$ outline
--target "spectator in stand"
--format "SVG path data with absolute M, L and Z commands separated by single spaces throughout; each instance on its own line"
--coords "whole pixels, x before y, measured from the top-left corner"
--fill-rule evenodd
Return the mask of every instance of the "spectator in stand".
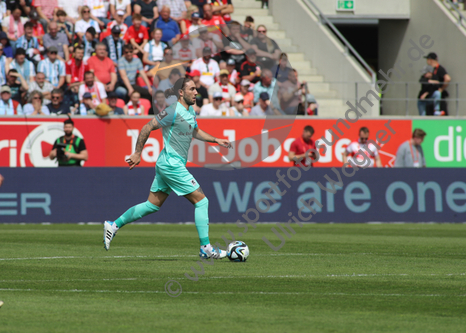
M 107 94 L 104 85 L 100 82 L 95 81 L 95 77 L 93 72 L 89 71 L 84 74 L 84 84 L 80 86 L 79 91 L 79 98 L 82 104 L 83 102 L 83 97 L 85 93 L 90 93 L 92 98 L 92 105 L 93 105 L 92 109 L 95 109 L 99 104 L 103 103 L 107 104 Z
M 219 81 L 211 85 L 208 90 L 210 103 L 212 102 L 214 93 L 217 92 L 222 92 L 223 102 L 227 104 L 227 106 L 232 105 L 232 103 L 236 94 L 236 90 L 233 85 L 229 84 L 229 79 L 228 77 L 229 73 L 227 69 L 222 69 L 219 73 Z
M 157 29 L 153 30 L 151 34 L 152 38 L 153 38 L 150 42 L 146 44 L 144 48 L 143 63 L 146 64 L 145 70 L 148 71 L 158 65 L 163 60 L 164 54 L 164 50 L 168 47 L 165 43 L 161 41 L 163 33 L 162 30 L 157 28 Z
M 264 69 L 261 74 L 261 81 L 254 85 L 253 93 L 254 91 L 254 103 L 258 103 L 260 95 L 263 92 L 267 92 L 269 96 L 269 97 L 274 95 L 275 86 L 276 84 L 276 80 L 273 76 L 272 72 L 268 69 Z
M 184 1 L 182 0 L 158 0 L 157 3 L 160 12 L 162 11 L 163 7 L 167 6 L 170 10 L 171 11 L 171 15 L 170 17 L 179 24 L 182 20 L 186 18 L 187 10 L 187 8 Z
M 3 53 L 3 54 L 9 62 L 10 61 L 11 61 L 13 57 L 13 51 L 6 33 L 3 31 L 1 31 L 0 34 L 0 43 L 2 44 L 3 48 L 2 47 Z
M 84 60 L 84 49 L 80 46 L 74 48 L 74 57 L 66 63 L 66 80 L 68 87 L 76 93 L 84 80 L 84 73 L 88 72 L 89 68 L 88 64 Z
M 258 63 L 265 68 L 272 68 L 276 64 L 280 57 L 281 53 L 280 49 L 278 45 L 274 40 L 267 37 L 267 28 L 263 25 L 259 25 L 257 29 L 258 34 L 257 37 L 253 38 L 250 43 L 252 47 L 256 51 L 258 58 Z
M 7 64 L 11 63 L 10 62 L 10 60 L 6 58 L 6 57 L 3 53 L 4 48 L 2 43 L 0 43 L 0 85 L 2 85 L 6 84 L 6 71 Z
M 100 25 L 98 26 L 105 27 L 110 21 L 111 20 L 107 19 L 107 11 L 105 5 L 104 0 L 83 0 L 82 5 L 90 8 L 90 17 Z
M 185 76 L 186 71 L 182 65 L 179 61 L 173 59 L 173 51 L 170 47 L 166 47 L 164 51 L 164 60 L 160 63 L 159 68 L 163 68 L 179 64 L 179 66 L 174 66 L 179 69 L 182 77 Z M 161 81 L 167 79 L 173 67 L 164 69 L 160 70 L 156 69 L 158 68 L 153 68 L 149 73 L 154 79 L 154 84 L 157 85 Z
M 190 38 L 189 35 L 184 35 L 180 40 L 180 42 L 174 45 L 173 50 L 173 56 L 175 60 L 178 60 L 186 63 L 182 64 L 186 67 L 188 67 L 195 58 L 196 60 L 195 50 L 193 46 L 190 42 Z
M 280 58 L 278 65 L 273 66 L 271 70 L 277 80 L 277 83 L 279 87 L 285 82 L 289 80 L 289 73 L 292 72 L 292 68 L 289 65 L 288 61 L 288 57 L 286 53 L 281 53 Z
M 13 115 L 21 115 L 23 114 L 23 110 L 21 104 L 17 101 L 12 99 L 11 96 L 11 90 L 9 86 L 4 84 L 1 88 L 0 93 L 1 97 L 0 102 L 0 115 L 4 115 L 8 116 Z
M 49 158 L 52 160 L 57 159 L 59 167 L 73 167 L 71 166 L 80 167 L 81 165 L 81 161 L 88 161 L 88 152 L 84 141 L 82 138 L 78 137 L 73 134 L 74 126 L 74 122 L 70 119 L 66 119 L 64 122 L 64 131 L 65 135 L 58 138 L 55 142 L 52 150 L 49 155 Z M 65 144 L 66 146 L 62 148 L 57 145 L 60 144 Z M 61 152 L 58 152 L 58 149 L 61 149 Z
M 288 157 L 293 166 L 300 167 L 313 167 L 312 160 L 315 160 L 316 156 L 315 152 L 316 150 L 316 145 L 314 140 L 311 139 L 314 133 L 314 128 L 309 125 L 304 127 L 302 136 L 296 139 L 292 143 L 290 147 Z M 313 149 L 315 151 L 309 151 Z
M 106 92 L 114 91 L 115 89 L 118 78 L 116 72 L 115 66 L 113 62 L 108 56 L 105 43 L 98 43 L 96 46 L 96 55 L 91 57 L 88 61 L 89 70 L 94 73 L 98 81 L 104 84 Z
M 198 7 L 194 5 L 190 5 L 192 6 L 188 7 L 187 14 L 187 18 L 180 21 L 180 28 L 182 35 L 185 35 L 194 31 L 195 31 L 202 26 L 200 23 L 201 16 L 200 16 Z
M 231 21 L 231 15 L 234 11 L 234 8 L 231 0 L 211 0 L 212 7 L 214 15 L 218 15 L 223 17 L 224 20 L 228 25 Z
M 106 37 L 103 41 L 103 42 L 106 46 L 109 58 L 113 61 L 114 65 L 117 66 L 118 64 L 119 59 L 123 56 L 123 46 L 125 45 L 124 40 L 120 38 L 121 34 L 121 30 L 119 26 L 114 26 L 111 31 L 111 35 Z
M 4 1 L 0 2 L 0 24 L 1 22 L 2 21 L 5 16 L 6 18 L 7 10 L 7 6 L 5 2 Z M 1 180 L 0 182 L 0 187 L 1 185 Z M 1 174 L 0 177 L 1 179 Z
M 230 34 L 229 39 L 223 38 L 223 47 L 226 52 L 221 54 L 225 60 L 231 59 L 235 61 L 235 68 L 239 71 L 246 58 L 243 50 L 247 50 L 251 48 L 251 45 L 247 41 L 242 38 L 240 33 L 241 25 L 236 21 L 232 21 L 229 26 L 230 28 Z
M 2 20 L 2 30 L 6 33 L 9 40 L 14 42 L 20 37 L 24 34 L 24 25 L 27 21 L 27 17 L 21 17 L 21 10 L 19 6 L 15 6 L 12 10 L 10 15 L 6 17 Z
M 69 60 L 69 48 L 68 50 L 69 43 L 68 38 L 66 34 L 58 31 L 58 24 L 54 21 L 49 24 L 49 33 L 45 34 L 43 38 L 43 43 L 45 48 L 48 49 L 53 46 L 57 48 L 58 53 L 57 56 L 58 60 L 65 62 Z
M 67 14 L 67 21 L 69 21 L 73 24 L 74 24 L 78 21 L 80 17 L 80 13 L 79 8 L 82 3 L 82 0 L 58 0 L 58 5 L 59 9 L 65 11 Z
M 82 96 L 82 101 L 80 101 L 79 106 L 79 114 L 83 116 L 90 115 L 95 115 L 95 107 L 91 93 L 87 92 Z
M 33 25 L 33 36 L 37 38 L 39 41 L 40 45 L 42 45 L 43 36 L 45 35 L 45 30 L 41 23 L 39 22 L 40 18 L 40 17 L 36 10 L 32 9 L 29 14 L 29 17 L 30 21 Z
M 56 46 L 52 46 L 47 49 L 47 58 L 39 62 L 38 69 L 39 72 L 43 72 L 46 76 L 46 78 L 55 88 L 60 88 L 64 85 L 66 73 L 65 68 L 65 63 L 57 58 L 58 50 Z
M 355 165 L 362 168 L 371 167 L 375 165 L 380 168 L 383 167 L 381 161 L 378 151 L 376 147 L 371 141 L 375 143 L 373 140 L 369 140 L 369 129 L 366 127 L 361 127 L 359 133 L 359 137 L 358 141 L 354 141 L 346 147 L 346 149 L 342 155 L 343 164 L 349 163 L 346 166 Z
M 234 85 L 235 87 L 240 83 L 240 79 L 239 74 L 236 70 L 236 63 L 234 59 L 228 59 L 226 63 L 228 72 L 229 72 L 229 79 L 230 83 Z
M 208 29 L 205 27 L 203 27 L 198 30 L 200 36 L 193 39 L 192 43 L 196 53 L 196 58 L 201 58 L 204 48 L 208 47 L 212 50 L 212 54 L 215 54 L 223 50 L 223 43 L 221 39 L 217 34 L 208 32 Z
M 148 29 L 142 25 L 142 16 L 139 14 L 134 14 L 132 19 L 133 25 L 129 27 L 124 37 L 124 41 L 128 44 L 132 45 L 134 50 L 135 50 L 134 54 L 139 54 L 142 56 L 144 53 L 144 49 L 149 39 Z
M 54 88 L 51 83 L 45 80 L 45 74 L 41 72 L 37 72 L 35 77 L 35 81 L 29 83 L 29 87 L 28 91 L 29 95 L 34 91 L 38 91 L 42 94 L 43 98 L 43 101 L 45 105 L 49 104 L 51 101 L 51 92 L 52 92 Z
M 278 89 L 278 98 L 280 102 L 280 106 L 284 113 L 290 115 L 296 115 L 297 113 L 298 107 L 301 102 L 302 98 L 304 83 L 299 83 L 295 74 L 292 70 L 288 72 L 288 80 L 282 83 L 282 84 Z
M 213 15 L 213 12 L 212 5 L 208 4 L 204 4 L 203 9 L 204 17 L 201 22 L 203 25 L 207 27 L 212 26 L 216 26 L 220 28 L 226 36 L 230 35 L 229 29 L 226 25 L 226 23 L 222 17 L 223 16 Z M 222 34 L 220 31 L 216 33 L 220 36 L 222 36 Z
M 25 115 L 32 115 L 30 116 L 39 115 L 49 115 L 50 113 L 48 108 L 44 105 L 43 104 L 43 97 L 41 93 L 37 91 L 33 91 L 30 95 L 29 98 L 28 103 L 24 105 L 24 106 L 23 110 Z
M 419 81 L 421 84 L 421 90 L 418 95 L 418 101 L 417 103 L 419 115 L 424 116 L 426 115 L 426 109 L 428 105 L 432 103 L 431 97 L 436 87 L 428 82 L 432 77 L 433 68 L 427 65 L 423 68 L 421 77 Z
M 193 104 L 194 111 L 195 109 L 196 114 L 199 114 L 201 109 L 203 105 L 209 104 L 209 98 L 207 89 L 203 86 L 201 85 L 200 80 L 201 73 L 197 70 L 192 70 L 188 75 L 190 75 L 194 83 L 195 83 L 196 89 L 198 93 L 196 96 L 196 102 L 194 106 Z
M 424 153 L 421 145 L 427 133 L 421 129 L 418 128 L 413 131 L 412 138 L 400 145 L 397 151 L 396 156 L 394 167 L 413 167 L 417 168 L 426 167 L 426 163 Z
M 5 0 L 7 9 L 6 14 L 7 17 L 17 6 L 21 11 L 20 15 L 26 18 L 31 10 L 31 5 L 30 7 L 31 1 L 29 0 L 23 0 L 25 1 L 19 0 Z
M 19 101 L 17 102 L 22 103 L 22 101 L 26 96 L 29 87 L 26 81 L 22 76 L 16 69 L 10 69 L 6 78 L 7 80 L 6 84 L 10 87 L 11 91 L 11 98 L 14 100 Z
M 124 111 L 125 115 L 144 115 L 144 106 L 140 103 L 140 99 L 141 97 L 138 91 L 133 91 L 130 96 L 130 100 L 124 107 Z
M 114 92 L 109 92 L 107 95 L 108 104 L 112 110 L 108 115 L 123 115 L 125 114 L 123 109 L 117 106 L 118 99 L 118 95 Z
M 181 78 L 181 74 L 179 69 L 177 68 L 172 68 L 169 76 L 167 79 L 160 81 L 160 83 L 158 87 L 159 90 L 165 91 L 173 87 L 176 82 Z M 169 105 L 176 104 L 177 100 L 176 96 L 172 95 L 166 99 L 166 103 Z
M 150 111 L 149 114 L 151 114 L 157 115 L 168 107 L 169 107 L 169 104 L 166 103 L 165 94 L 164 96 L 164 91 L 160 90 L 157 90 L 155 94 L 155 101 L 153 104 L 153 108 L 152 113 Z
M 117 16 L 121 16 L 120 17 L 121 22 L 118 22 L 119 25 L 125 24 L 126 27 L 131 24 L 132 11 L 131 8 L 131 0 L 111 0 L 109 10 L 112 17 L 116 20 Z M 125 30 L 121 26 L 122 31 Z
M 155 28 L 160 28 L 163 32 L 162 41 L 166 43 L 171 46 L 175 44 L 181 37 L 181 33 L 177 22 L 173 20 L 170 16 L 170 7 L 166 6 L 163 6 L 160 11 L 160 17 L 155 24 Z
M 217 62 L 211 58 L 212 51 L 210 47 L 205 47 L 203 50 L 203 57 L 198 59 L 194 61 L 191 67 L 191 70 L 198 70 L 201 74 L 200 80 L 201 84 L 207 89 L 216 82 L 215 80 L 220 72 L 219 66 Z
M 200 116 L 234 116 L 234 111 L 227 107 L 222 101 L 223 97 L 221 92 L 217 92 L 213 94 L 213 99 L 212 103 L 207 104 L 202 107 L 200 112 Z
M 308 109 L 304 111 L 305 107 L 303 105 L 303 116 L 304 114 L 311 115 L 318 115 L 318 104 L 316 100 L 314 95 L 310 94 L 306 94 L 305 99 L 308 105 L 307 108 Z
M 241 29 L 241 36 L 245 41 L 249 43 L 257 34 L 255 30 L 255 26 L 254 19 L 252 16 L 247 16 L 244 23 L 242 28 Z
M 203 5 L 210 2 L 210 0 L 193 0 L 189 1 L 185 1 L 185 4 L 188 9 L 191 5 L 195 5 L 198 7 L 200 16 L 203 17 L 204 17 L 203 9 Z
M 122 81 L 124 85 L 119 86 L 116 91 L 120 98 L 124 98 L 129 95 L 135 90 L 139 92 L 141 97 L 146 99 L 150 101 L 152 100 L 152 88 L 142 64 L 141 60 L 133 57 L 133 48 L 131 44 L 128 44 L 123 47 L 123 52 L 124 56 L 119 59 L 118 66 L 118 70 Z M 144 82 L 147 86 L 147 89 L 136 85 L 136 78 L 138 71 Z
M 33 36 L 33 24 L 30 22 L 26 22 L 24 25 L 24 35 L 18 38 L 15 44 L 15 49 L 17 50 L 21 47 L 25 53 L 27 60 L 34 62 L 35 65 L 41 60 L 39 47 L 40 49 L 39 43 L 37 38 Z
M 96 32 L 94 28 L 89 26 L 82 41 L 82 43 L 79 37 L 74 41 L 73 47 L 81 46 L 84 50 L 84 60 L 86 61 L 91 57 L 95 55 L 95 49 L 98 42 L 98 40 L 94 37 L 96 36 Z
M 249 117 L 249 112 L 245 109 L 244 104 L 244 100 L 243 96 L 239 94 L 235 96 L 233 104 L 233 107 L 231 107 L 236 117 Z
M 24 79 L 28 82 L 34 81 L 35 77 L 35 69 L 34 64 L 30 61 L 26 59 L 26 51 L 22 48 L 18 48 L 16 51 L 15 59 L 10 63 L 10 69 L 15 69 L 22 75 Z
M 262 72 L 260 68 L 256 63 L 257 55 L 256 56 L 256 51 L 251 48 L 246 51 L 246 61 L 241 64 L 240 69 L 240 74 L 242 79 L 250 81 L 252 83 L 256 83 L 260 81 L 260 77 L 262 74 Z
M 281 115 L 281 114 L 273 105 L 270 101 L 269 93 L 265 92 L 261 92 L 259 96 L 258 102 L 256 106 L 252 107 L 250 114 L 252 116 L 264 116 L 277 115 Z
M 250 89 L 251 82 L 245 79 L 243 79 L 240 84 L 240 92 L 237 93 L 236 96 L 240 95 L 243 97 L 243 101 L 244 107 L 248 113 L 252 110 L 251 109 L 254 105 L 254 94 L 248 90 Z
M 71 113 L 70 108 L 68 103 L 63 100 L 63 93 L 61 89 L 54 89 L 52 92 L 52 102 L 46 105 L 51 115 L 58 115 L 69 114 Z
M 48 26 L 50 23 L 54 18 L 55 11 L 58 9 L 58 0 L 34 0 L 34 6 L 37 12 L 41 18 L 40 21 L 44 28 L 47 30 Z
M 73 36 L 73 24 L 68 21 L 67 20 L 67 14 L 66 12 L 62 10 L 58 10 L 56 13 L 57 19 L 58 33 L 62 33 L 66 35 L 69 41 L 72 40 Z M 49 27 L 49 31 L 50 33 L 50 29 Z
M 153 0 L 137 0 L 134 4 L 134 13 L 136 13 L 142 15 L 142 24 L 146 27 L 151 27 L 151 30 L 153 30 L 153 25 L 158 17 L 159 17 L 158 7 L 157 6 L 157 2 Z M 129 25 L 131 24 L 126 23 Z
M 97 33 L 100 33 L 100 28 L 98 23 L 92 19 L 91 20 L 90 9 L 88 6 L 82 6 L 80 9 L 82 19 L 77 21 L 75 25 L 75 32 L 81 40 L 83 39 L 84 35 L 89 27 L 93 27 Z
M 434 116 L 440 116 L 447 115 L 446 108 L 446 103 L 441 103 L 441 99 L 448 97 L 448 94 L 445 89 L 448 87 L 451 78 L 447 72 L 444 67 L 439 64 L 437 55 L 432 52 L 425 57 L 428 65 L 433 67 L 432 78 L 428 80 L 428 83 L 434 84 L 435 90 L 432 95 L 432 99 L 434 100 Z M 443 108 L 440 106 L 444 106 Z
M 114 21 L 111 21 L 107 26 L 107 31 L 112 31 L 113 26 L 118 26 L 120 29 L 120 38 L 124 38 L 125 35 L 128 29 L 128 25 L 124 23 L 124 17 L 125 12 L 122 10 L 117 10 L 114 16 Z M 119 0 L 114 0 L 117 1 Z

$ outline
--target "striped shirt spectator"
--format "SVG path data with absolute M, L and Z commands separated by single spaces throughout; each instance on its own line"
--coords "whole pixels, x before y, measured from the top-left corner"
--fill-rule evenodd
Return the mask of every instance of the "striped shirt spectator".
M 34 64 L 26 59 L 25 59 L 24 55 L 19 54 L 17 53 L 14 60 L 10 63 L 10 69 L 16 69 L 24 78 L 27 82 L 34 81 L 34 77 L 36 76 Z
M 124 56 L 118 60 L 118 68 L 119 70 L 123 70 L 125 71 L 129 81 L 131 85 L 135 85 L 136 83 L 136 79 L 137 73 L 143 71 L 143 66 L 141 60 L 138 58 L 133 58 L 129 63 Z
M 66 75 L 65 64 L 64 62 L 57 59 L 57 52 L 58 52 L 56 47 L 53 46 L 48 49 L 48 58 L 39 62 L 38 68 L 38 72 L 42 72 L 45 74 L 46 78 L 54 87 L 59 88 L 64 84 Z
M 3 46 L 0 42 L 0 55 L 1 53 L 0 60 L 0 85 L 2 85 L 6 84 L 6 69 L 5 71 L 6 65 L 6 57 L 7 56 L 3 55 Z

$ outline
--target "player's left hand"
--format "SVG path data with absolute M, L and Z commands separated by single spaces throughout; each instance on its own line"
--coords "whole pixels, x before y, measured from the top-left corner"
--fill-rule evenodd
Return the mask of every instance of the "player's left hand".
M 219 138 L 215 139 L 216 143 L 221 146 L 227 148 L 232 148 L 232 146 L 231 142 L 225 139 L 217 139 Z

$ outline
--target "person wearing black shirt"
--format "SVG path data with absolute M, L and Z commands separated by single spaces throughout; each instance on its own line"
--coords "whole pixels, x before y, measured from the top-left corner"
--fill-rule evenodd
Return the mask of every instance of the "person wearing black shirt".
M 432 78 L 428 80 L 429 83 L 434 84 L 435 90 L 432 95 L 432 99 L 434 100 L 434 115 L 447 115 L 446 102 L 441 100 L 449 96 L 446 90 L 451 79 L 444 67 L 439 64 L 437 55 L 432 52 L 425 57 L 428 65 L 433 67 Z
M 46 106 L 49 110 L 51 115 L 57 115 L 70 114 L 70 108 L 68 103 L 63 101 L 63 93 L 61 89 L 53 89 L 51 93 L 51 96 L 52 102 Z
M 251 48 L 246 51 L 246 61 L 242 63 L 240 67 L 240 71 L 241 79 L 250 81 L 252 83 L 257 83 L 260 79 L 261 71 L 258 67 L 256 63 L 257 55 L 256 56 L 256 51 Z
M 426 115 L 426 110 L 428 105 L 432 104 L 432 101 L 430 99 L 433 93 L 436 89 L 433 84 L 427 83 L 432 77 L 432 72 L 433 68 L 427 65 L 423 68 L 421 77 L 419 81 L 421 84 L 421 89 L 418 95 L 418 100 L 417 104 L 419 115 L 424 116 Z
M 53 148 L 48 157 L 52 160 L 57 158 L 59 166 L 81 166 L 81 161 L 88 161 L 88 152 L 85 144 L 83 139 L 73 134 L 74 126 L 74 122 L 70 119 L 64 120 L 64 129 L 65 135 L 57 139 L 54 144 Z
M 143 15 L 142 16 L 142 24 L 146 27 L 150 27 L 154 20 L 158 18 L 159 16 L 157 4 L 157 1 L 153 0 L 137 0 L 134 5 L 134 13 Z
M 264 68 L 272 68 L 280 57 L 281 52 L 279 47 L 277 43 L 272 39 L 267 36 L 267 28 L 263 25 L 259 25 L 257 29 L 258 35 L 250 41 L 251 46 L 254 48 L 257 53 L 258 59 L 258 63 Z
M 233 59 L 236 64 L 235 68 L 239 73 L 241 65 L 246 59 L 243 51 L 251 48 L 251 45 L 247 41 L 242 38 L 241 33 L 241 27 L 240 23 L 236 21 L 232 21 L 229 25 L 230 31 L 229 39 L 222 37 L 223 46 L 223 50 L 225 50 L 221 52 L 221 59 L 225 61 L 229 59 Z

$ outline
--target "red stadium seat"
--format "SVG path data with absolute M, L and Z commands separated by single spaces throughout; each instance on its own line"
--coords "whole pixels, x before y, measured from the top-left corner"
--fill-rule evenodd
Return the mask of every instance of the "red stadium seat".
M 144 115 L 148 115 L 148 113 L 151 107 L 151 102 L 149 100 L 142 98 L 140 100 L 141 105 L 144 106 Z
M 117 103 L 116 106 L 122 108 L 124 108 L 125 104 L 124 100 L 121 99 L 117 99 Z

